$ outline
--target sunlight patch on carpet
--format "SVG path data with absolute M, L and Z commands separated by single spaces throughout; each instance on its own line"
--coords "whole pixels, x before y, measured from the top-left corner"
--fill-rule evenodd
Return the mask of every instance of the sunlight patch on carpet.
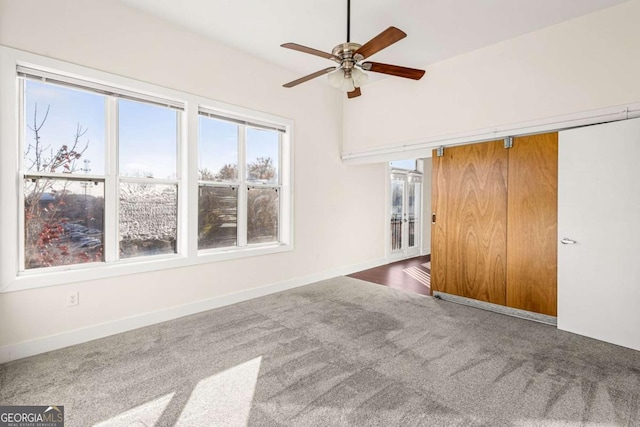
M 172 399 L 175 393 L 171 393 L 151 401 L 138 406 L 125 412 L 121 413 L 110 419 L 94 425 L 94 427 L 109 427 L 132 426 L 138 427 L 147 426 L 155 426 L 169 403 Z
M 234 426 L 246 426 L 247 424 L 262 360 L 261 356 L 202 380 L 196 385 L 184 409 L 181 414 L 176 426 L 211 426 L 215 425 Z

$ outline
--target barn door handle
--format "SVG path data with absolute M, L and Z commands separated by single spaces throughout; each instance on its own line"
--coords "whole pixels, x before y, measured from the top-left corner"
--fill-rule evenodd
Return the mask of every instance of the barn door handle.
M 561 243 L 565 245 L 570 244 L 575 244 L 578 242 L 576 241 L 571 239 L 564 237 L 566 238 L 562 238 Z

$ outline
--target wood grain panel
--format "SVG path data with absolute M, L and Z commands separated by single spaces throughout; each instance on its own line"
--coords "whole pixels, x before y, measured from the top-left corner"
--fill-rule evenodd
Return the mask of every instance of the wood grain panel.
M 436 150 L 433 150 L 432 157 L 432 188 L 431 199 L 432 211 L 429 218 L 432 219 L 431 214 L 436 213 L 436 222 L 431 224 L 431 291 L 436 291 L 445 292 L 446 284 L 446 272 L 447 266 L 446 255 L 447 244 L 446 237 L 447 213 L 447 209 L 446 195 L 447 197 L 445 170 L 443 167 L 443 157 L 437 157 Z
M 509 150 L 509 162 L 508 229 L 507 247 L 508 251 L 507 276 L 507 306 L 554 316 L 557 316 L 557 196 L 558 174 L 558 133 L 545 134 L 514 138 L 513 147 Z
M 435 158 L 438 164 L 434 163 L 434 187 L 432 195 L 437 219 L 432 235 L 432 285 L 435 290 L 502 305 L 506 305 L 506 237 L 507 215 L 507 176 L 508 150 L 504 149 L 502 140 L 490 142 L 446 148 L 443 157 Z

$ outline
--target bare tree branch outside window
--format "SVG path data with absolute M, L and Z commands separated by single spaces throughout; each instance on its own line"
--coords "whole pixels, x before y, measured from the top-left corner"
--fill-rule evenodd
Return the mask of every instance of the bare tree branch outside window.
M 53 147 L 43 142 L 43 131 L 51 110 L 48 105 L 43 117 L 39 117 L 37 102 L 33 112 L 33 123 L 27 125 L 30 137 L 25 147 L 24 162 L 27 174 L 34 176 L 25 178 L 25 267 L 28 269 L 99 261 L 103 260 L 104 189 L 102 183 L 95 183 L 88 181 L 72 181 L 61 178 L 38 177 L 38 173 L 56 173 L 71 174 L 78 171 L 78 162 L 90 144 L 82 139 L 88 130 L 78 124 L 69 144 Z

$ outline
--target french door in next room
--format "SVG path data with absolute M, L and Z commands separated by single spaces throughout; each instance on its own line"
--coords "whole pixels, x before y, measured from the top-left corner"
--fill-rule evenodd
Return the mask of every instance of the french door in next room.
M 421 213 L 422 175 L 417 173 L 393 171 L 391 175 L 390 199 L 389 258 L 396 260 L 420 255 L 421 238 Z

